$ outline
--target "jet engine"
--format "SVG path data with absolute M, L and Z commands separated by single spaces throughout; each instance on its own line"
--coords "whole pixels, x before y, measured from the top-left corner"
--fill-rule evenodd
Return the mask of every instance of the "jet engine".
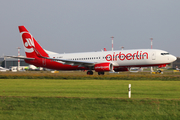
M 113 71 L 113 67 L 112 63 L 107 62 L 105 63 L 101 63 L 95 64 L 94 69 L 96 72 L 102 72 L 109 71 Z

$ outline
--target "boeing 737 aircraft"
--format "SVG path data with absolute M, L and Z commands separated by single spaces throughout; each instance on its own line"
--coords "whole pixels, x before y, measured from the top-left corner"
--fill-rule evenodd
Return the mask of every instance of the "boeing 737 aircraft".
M 124 71 L 128 71 L 130 67 L 142 67 L 155 66 L 164 67 L 168 64 L 176 60 L 176 57 L 172 55 L 165 51 L 156 49 L 142 49 L 126 50 L 106 51 L 96 52 L 92 52 L 74 53 L 60 54 L 53 52 L 48 51 L 42 48 L 39 44 L 24 26 L 19 26 L 20 35 L 21 35 L 26 56 L 8 56 L 19 59 L 24 59 L 26 63 L 28 63 L 34 65 L 38 67 L 42 67 L 50 69 L 61 70 L 88 70 L 87 73 L 88 75 L 92 75 L 94 69 L 100 75 L 104 75 L 104 72 L 108 72 L 109 71 L 113 72 Z

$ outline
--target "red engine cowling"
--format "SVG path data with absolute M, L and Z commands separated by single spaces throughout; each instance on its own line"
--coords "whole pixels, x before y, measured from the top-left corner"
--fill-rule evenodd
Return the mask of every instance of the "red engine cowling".
M 107 63 L 99 63 L 94 66 L 94 70 L 97 72 L 102 72 L 109 71 L 113 71 L 113 67 L 112 63 L 105 62 Z

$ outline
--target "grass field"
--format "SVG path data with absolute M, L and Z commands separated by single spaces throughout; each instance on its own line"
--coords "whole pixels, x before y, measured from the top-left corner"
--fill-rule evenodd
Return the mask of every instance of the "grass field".
M 24 97 L 22 96 L 33 97 L 76 97 L 97 98 L 127 98 L 128 96 L 128 84 L 132 85 L 131 90 L 132 88 L 132 98 L 145 98 L 166 99 L 180 99 L 180 81 L 152 81 L 148 80 L 142 81 L 136 81 L 130 80 L 126 81 L 120 80 L 62 80 L 42 79 L 0 79 L 0 95 L 3 96 L 19 96 Z
M 75 80 L 53 79 L 0 79 L 0 119 L 4 120 L 15 119 L 25 119 L 29 120 L 34 119 L 48 119 L 46 120 L 53 119 L 76 120 L 83 119 L 81 120 L 88 119 L 86 120 L 111 119 L 113 120 L 118 119 L 139 119 L 150 120 L 161 119 L 163 120 L 168 119 L 172 119 L 177 120 L 180 116 L 180 81 L 165 81 L 143 80 L 93 80 L 95 79 L 87 80 Z M 128 84 L 132 84 L 132 98 L 128 100 Z
M 155 80 L 172 81 L 180 81 L 180 72 L 173 73 L 172 71 L 166 72 L 165 72 L 162 74 L 152 74 L 149 72 L 141 72 L 137 73 L 125 72 L 120 72 L 119 74 L 113 73 L 105 73 L 105 75 L 98 75 L 97 72 L 93 75 L 86 75 L 86 72 L 79 71 L 73 72 L 72 71 L 70 72 L 60 71 L 59 73 L 53 74 L 48 71 L 32 71 L 28 72 L 16 72 L 18 73 L 6 72 L 7 73 L 0 72 L 0 79 L 61 79 L 70 80 L 68 79 L 75 80 L 93 80 L 91 79 L 98 80 Z
M 38 120 L 60 120 L 58 119 L 67 120 L 97 120 L 102 119 L 102 120 L 106 119 L 111 120 L 149 120 L 178 120 L 180 116 L 180 100 L 170 100 L 148 99 L 122 99 L 100 98 L 67 98 L 45 97 L 0 97 L 0 116 L 1 120 L 33 120 L 31 119 Z

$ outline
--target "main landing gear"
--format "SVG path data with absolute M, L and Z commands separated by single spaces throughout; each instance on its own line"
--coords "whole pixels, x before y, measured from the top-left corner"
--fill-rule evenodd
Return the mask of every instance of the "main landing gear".
M 88 72 L 87 70 L 87 75 L 93 75 L 93 71 L 89 70 Z
M 87 75 L 93 75 L 93 71 L 92 70 L 88 70 L 90 71 L 87 71 Z M 104 72 L 98 72 L 98 75 L 104 75 Z
M 104 72 L 98 72 L 98 75 L 104 75 Z

